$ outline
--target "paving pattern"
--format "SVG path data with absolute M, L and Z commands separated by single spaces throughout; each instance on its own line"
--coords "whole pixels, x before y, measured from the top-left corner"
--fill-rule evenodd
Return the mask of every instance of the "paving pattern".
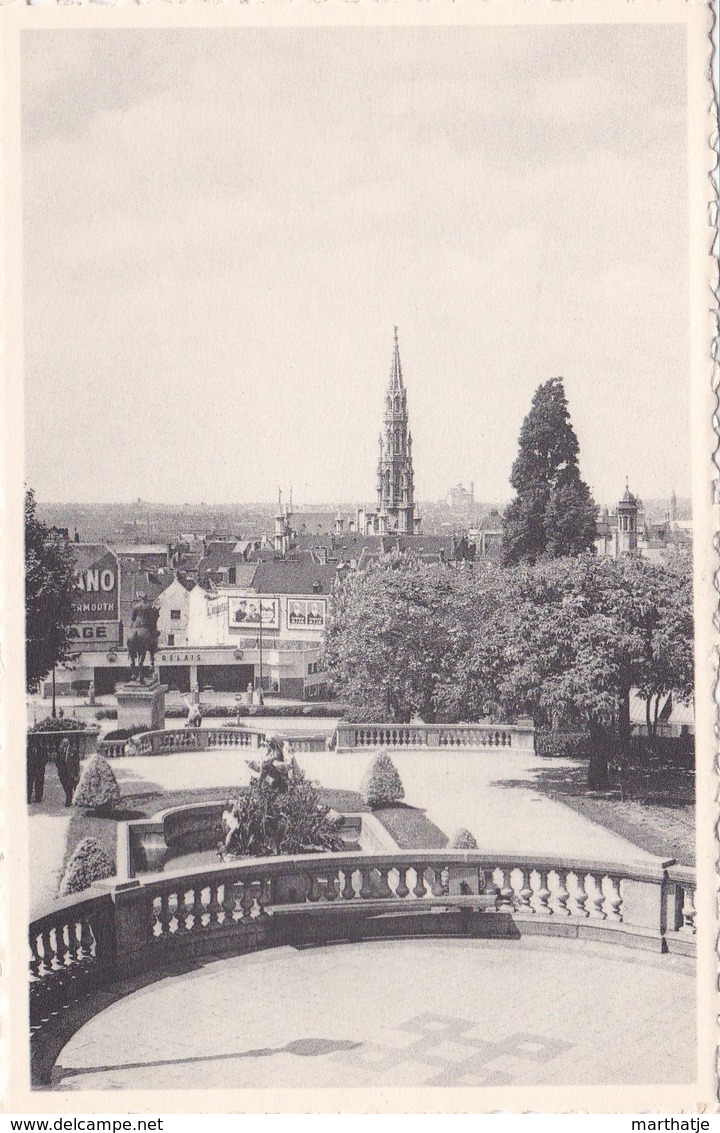
M 688 1083 L 695 1078 L 694 968 L 686 959 L 638 953 L 611 945 L 524 938 L 520 941 L 430 940 L 378 942 L 307 949 L 281 948 L 230 959 L 214 960 L 131 993 L 88 1022 L 65 1046 L 54 1069 L 55 1090 L 212 1088 L 472 1086 Z

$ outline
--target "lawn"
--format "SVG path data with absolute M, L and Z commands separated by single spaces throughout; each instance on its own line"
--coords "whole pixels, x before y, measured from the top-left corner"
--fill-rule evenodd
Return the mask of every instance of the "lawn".
M 622 792 L 619 785 L 604 793 L 587 791 L 587 765 L 583 763 L 569 767 L 548 761 L 548 767 L 537 774 L 534 784 L 536 789 L 599 825 L 619 835 L 648 852 L 663 858 L 673 858 L 684 865 L 695 866 L 695 825 L 694 776 L 686 771 L 671 769 L 634 770 L 625 775 Z

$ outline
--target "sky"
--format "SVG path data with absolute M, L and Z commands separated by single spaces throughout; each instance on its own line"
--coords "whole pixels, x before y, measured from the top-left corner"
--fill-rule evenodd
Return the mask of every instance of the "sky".
M 26 479 L 40 500 L 96 502 L 142 498 L 178 503 L 268 501 L 292 486 L 297 503 L 373 500 L 377 442 L 397 323 L 413 440 L 416 497 L 441 499 L 453 484 L 474 482 L 476 499 L 504 502 L 521 424 L 538 383 L 562 375 L 580 447 L 580 469 L 600 504 L 617 500 L 626 483 L 645 499 L 689 494 L 689 372 L 685 35 L 681 26 L 30 31 L 21 33 Z

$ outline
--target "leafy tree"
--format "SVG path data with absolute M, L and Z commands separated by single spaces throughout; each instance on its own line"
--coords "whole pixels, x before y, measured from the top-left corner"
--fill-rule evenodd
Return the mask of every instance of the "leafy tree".
M 511 483 L 517 494 L 506 510 L 503 519 L 503 554 L 507 564 L 579 554 L 593 549 L 596 532 L 596 508 L 587 484 L 580 478 L 578 463 L 579 445 L 570 420 L 562 379 L 553 378 L 535 390 L 531 408 L 522 425 L 519 441 L 519 451 L 511 472 Z
M 540 563 L 515 573 L 515 595 L 508 627 L 507 666 L 500 692 L 507 710 L 528 710 L 539 724 L 588 726 L 591 736 L 589 786 L 594 789 L 607 788 L 610 757 L 617 748 L 623 758 L 630 736 L 629 701 L 631 689 L 674 691 L 684 700 L 692 695 L 692 616 L 688 566 L 679 563 L 668 567 L 647 562 L 638 556 L 624 556 L 616 560 L 585 555 L 577 559 Z
M 25 595 L 26 617 L 26 683 L 28 691 L 35 691 L 41 681 L 58 663 L 69 656 L 68 628 L 73 622 L 72 596 L 74 589 L 75 561 L 70 542 L 65 537 L 37 519 L 34 493 L 30 490 L 25 495 Z
M 428 722 L 435 719 L 438 678 L 446 659 L 447 645 L 439 629 L 444 623 L 451 600 L 452 575 L 445 567 L 426 564 L 409 556 L 393 555 L 384 557 L 366 570 L 351 573 L 336 587 L 325 637 L 325 662 L 338 695 L 349 704 L 355 719 L 376 719 L 407 722 L 416 714 Z

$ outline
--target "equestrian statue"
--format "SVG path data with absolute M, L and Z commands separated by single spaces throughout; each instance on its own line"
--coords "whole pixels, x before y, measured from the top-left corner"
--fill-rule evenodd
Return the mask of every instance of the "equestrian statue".
M 145 684 L 144 664 L 146 655 L 149 653 L 151 673 L 154 669 L 156 652 L 159 635 L 157 627 L 160 612 L 148 598 L 146 594 L 141 593 L 133 607 L 130 632 L 127 639 L 127 647 L 131 664 L 130 675 L 131 682 L 139 682 L 141 686 Z

